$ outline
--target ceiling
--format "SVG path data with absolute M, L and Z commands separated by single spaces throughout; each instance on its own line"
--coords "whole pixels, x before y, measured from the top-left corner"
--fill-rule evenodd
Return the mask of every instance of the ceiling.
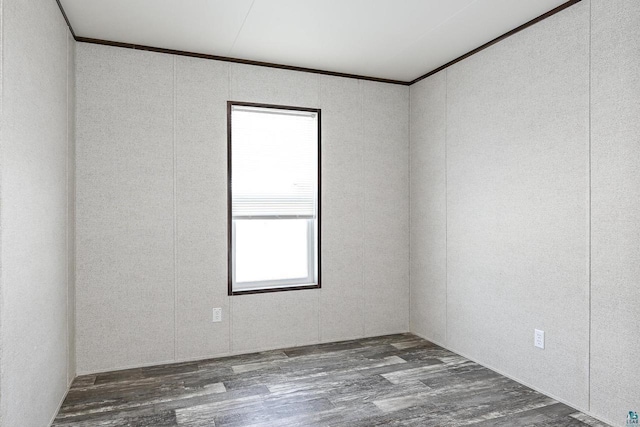
M 563 4 L 565 0 L 264 0 L 60 0 L 76 36 L 248 60 L 257 61 L 386 79 L 410 81 Z

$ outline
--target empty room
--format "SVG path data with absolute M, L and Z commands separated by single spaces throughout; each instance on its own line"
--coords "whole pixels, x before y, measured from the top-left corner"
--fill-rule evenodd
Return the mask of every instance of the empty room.
M 640 0 L 0 0 L 0 427 L 485 426 L 640 426 Z

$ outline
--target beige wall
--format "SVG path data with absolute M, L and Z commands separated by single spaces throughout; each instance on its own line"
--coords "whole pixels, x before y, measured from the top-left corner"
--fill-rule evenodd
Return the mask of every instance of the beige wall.
M 76 99 L 75 62 L 76 42 L 69 33 L 68 44 L 67 86 L 68 106 L 67 128 L 68 136 L 67 165 L 67 196 L 68 204 L 67 221 L 68 283 L 68 297 L 67 308 L 68 312 L 67 331 L 69 347 L 68 352 L 68 378 L 70 384 L 76 375 L 76 353 L 75 342 L 76 330 L 75 307 L 75 277 L 76 273 L 75 228 L 75 193 L 76 189 L 75 172 L 75 130 L 76 111 L 75 107 Z
M 591 247 L 592 272 L 591 291 L 591 410 L 618 425 L 624 425 L 624 415 L 629 411 L 640 412 L 640 390 L 637 379 L 640 369 L 640 128 L 638 120 L 640 114 L 640 2 L 633 0 L 616 0 L 613 4 L 604 0 L 592 0 L 591 84 L 591 186 L 592 190 Z
M 410 93 L 410 184 L 410 223 L 411 331 L 440 344 L 446 344 L 447 301 L 446 296 L 446 233 L 447 229 L 446 194 L 446 72 L 440 72 L 431 77 L 411 86 Z
M 640 395 L 637 386 L 640 316 L 637 312 L 640 242 L 637 117 L 640 112 L 638 66 L 640 10 L 636 0 L 586 0 L 417 84 L 407 87 L 83 44 L 73 42 L 54 3 L 0 0 L 3 21 L 1 176 L 0 425 L 41 426 L 49 422 L 76 371 L 83 373 L 399 332 L 410 330 L 618 426 L 623 425 L 627 410 L 640 410 Z M 323 289 L 231 297 L 226 296 L 226 100 L 270 103 L 323 108 Z M 546 350 L 533 348 L 533 328 L 546 330 Z M 210 323 L 212 307 L 223 307 L 223 323 Z
M 73 59 L 75 44 L 55 2 L 47 0 L 30 1 L 4 0 L 0 5 L 2 17 L 2 113 L 0 151 L 1 280 L 0 319 L 0 426 L 40 427 L 48 425 L 56 413 L 70 381 L 75 376 L 73 342 L 73 128 L 74 102 Z
M 78 371 L 83 373 L 353 338 L 408 331 L 408 278 L 408 87 L 384 84 L 114 48 L 80 43 L 77 47 L 77 351 Z M 227 297 L 226 188 L 226 100 L 322 108 L 322 289 Z M 211 323 L 212 307 L 223 307 L 223 323 Z
M 582 409 L 588 409 L 588 350 L 589 328 L 588 272 L 588 234 L 589 50 L 589 2 L 572 7 L 501 44 L 447 69 L 447 332 L 447 346 L 539 388 Z M 532 345 L 534 327 L 545 331 L 546 349 L 540 352 Z
M 615 425 L 624 425 L 627 411 L 640 409 L 640 394 L 634 384 L 638 366 L 640 312 L 633 307 L 638 297 L 639 258 L 638 173 L 639 168 L 637 119 L 640 82 L 637 75 L 640 32 L 640 10 L 636 1 L 584 1 L 411 87 L 411 330 L 548 394 Z M 533 347 L 533 328 L 545 330 L 546 350 Z

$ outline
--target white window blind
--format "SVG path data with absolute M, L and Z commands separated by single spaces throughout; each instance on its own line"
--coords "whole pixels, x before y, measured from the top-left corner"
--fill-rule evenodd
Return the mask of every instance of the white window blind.
M 315 218 L 317 214 L 318 146 L 318 137 L 317 114 L 313 112 L 233 105 L 231 113 L 232 151 L 231 193 L 232 215 L 233 219 L 250 218 Z

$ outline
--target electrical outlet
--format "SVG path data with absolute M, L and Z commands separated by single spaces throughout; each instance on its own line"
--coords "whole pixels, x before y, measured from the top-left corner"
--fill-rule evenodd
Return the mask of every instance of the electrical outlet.
M 544 331 L 536 329 L 534 331 L 534 346 L 543 349 L 545 348 L 544 339 Z
M 222 309 L 220 308 L 213 308 L 213 315 L 212 322 L 221 322 L 222 320 Z

